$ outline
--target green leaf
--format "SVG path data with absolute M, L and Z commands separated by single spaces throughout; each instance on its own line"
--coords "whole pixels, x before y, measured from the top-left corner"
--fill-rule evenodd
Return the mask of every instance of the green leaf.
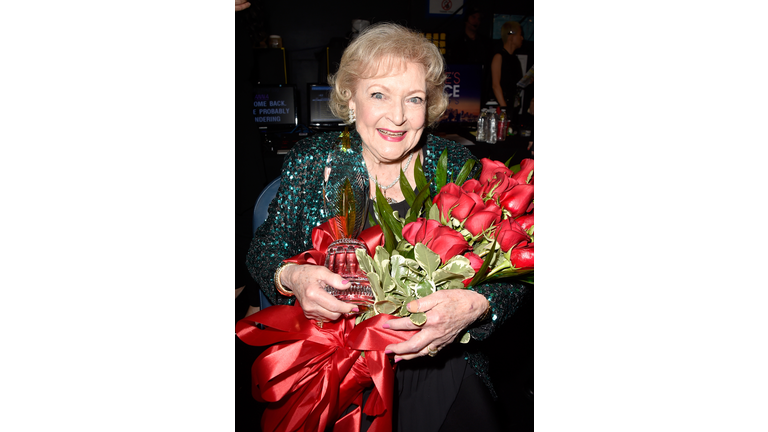
M 398 244 L 396 250 L 403 256 L 411 259 L 415 259 L 414 248 L 407 240 L 403 239 Z
M 447 147 L 441 154 L 438 160 L 436 169 L 435 174 L 435 187 L 438 192 L 442 189 L 445 185 L 447 181 Z
M 415 199 L 415 194 L 405 175 L 401 168 L 399 180 L 401 192 L 402 192 L 409 207 L 412 207 Z
M 468 286 L 468 288 L 476 285 L 483 280 L 488 272 L 488 268 L 493 260 L 496 253 L 495 249 L 497 244 L 496 238 L 495 238 L 491 247 L 491 252 L 489 252 L 484 261 L 480 269 L 475 275 Z
M 529 184 L 531 179 L 533 176 L 534 170 L 531 170 L 528 175 L 526 179 L 526 184 Z
M 514 157 L 516 153 L 517 152 L 513 153 L 511 157 L 505 162 L 505 166 L 508 168 L 510 168 L 509 164 L 510 164 Z
M 475 273 L 468 258 L 458 255 L 453 257 L 442 267 L 436 270 L 431 278 L 437 285 L 441 282 L 453 279 L 461 281 L 474 276 Z
M 473 159 L 468 159 L 465 163 L 460 172 L 454 184 L 461 186 L 465 181 L 468 177 L 477 162 Z
M 429 280 L 425 280 L 418 283 L 415 287 L 415 292 L 417 297 L 420 298 L 425 297 L 435 292 L 436 290 L 435 284 Z
M 471 337 L 468 331 L 465 331 L 462 335 L 460 341 L 460 343 L 465 344 L 471 341 Z
M 431 207 L 428 213 L 428 219 L 436 220 L 442 224 L 440 217 L 441 217 L 440 212 L 437 206 L 436 205 Z
M 360 267 L 366 274 L 375 272 L 374 266 L 373 259 L 369 256 L 364 248 L 360 248 L 355 250 L 355 254 L 358 261 Z
M 409 316 L 411 322 L 417 326 L 421 326 L 426 323 L 427 319 L 426 314 L 423 312 L 416 312 L 418 313 L 414 313 Z
M 373 214 L 370 212 L 367 213 L 369 224 L 372 227 L 378 225 L 378 223 L 375 218 Z
M 419 191 L 414 200 L 413 206 L 411 208 L 411 214 L 406 217 L 405 224 L 413 222 L 419 217 L 421 209 L 427 199 L 430 198 L 430 192 L 428 187 L 423 188 L 419 188 Z
M 427 277 L 431 279 L 433 274 L 439 267 L 441 263 L 440 256 L 421 243 L 417 243 L 414 249 L 415 260 L 418 262 L 422 269 L 426 270 Z
M 369 281 L 376 300 L 381 300 L 386 298 L 383 288 L 381 287 L 379 275 L 372 272 L 367 275 Z
M 379 301 L 374 304 L 374 307 L 378 313 L 390 314 L 394 314 L 394 313 L 398 308 L 400 306 L 388 300 L 382 300 L 384 301 Z
M 429 189 L 429 185 L 424 174 L 423 168 L 421 162 L 421 158 L 422 157 L 418 156 L 415 161 L 414 166 L 414 177 L 416 182 L 416 186 L 418 190 Z

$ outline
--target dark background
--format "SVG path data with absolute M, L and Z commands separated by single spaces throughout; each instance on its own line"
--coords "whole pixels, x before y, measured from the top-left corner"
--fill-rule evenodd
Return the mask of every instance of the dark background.
M 250 304 L 258 307 L 258 287 L 247 272 L 244 262 L 252 234 L 251 220 L 254 204 L 263 187 L 279 174 L 283 156 L 275 153 L 274 137 L 258 133 L 249 114 L 253 85 L 284 83 L 285 76 L 299 90 L 299 125 L 307 123 L 306 83 L 325 82 L 328 69 L 333 72 L 352 30 L 352 19 L 363 19 L 374 23 L 384 21 L 394 22 L 425 33 L 442 33 L 463 32 L 464 22 L 463 10 L 453 16 L 428 16 L 428 0 L 392 0 L 385 3 L 344 0 L 329 2 L 251 0 L 251 7 L 235 14 L 236 76 L 236 159 L 235 163 L 236 183 L 236 287 L 246 287 L 236 301 L 236 320 L 244 316 Z M 533 430 L 533 296 L 532 291 L 518 312 L 490 338 L 491 373 L 499 396 L 498 407 L 509 430 Z M 256 403 L 250 395 L 250 365 L 262 348 L 247 346 L 236 338 L 236 431 L 257 430 L 263 406 Z M 484 13 L 480 31 L 491 37 L 493 14 L 504 14 L 533 16 L 533 1 L 491 1 L 465 2 L 465 9 L 478 8 Z M 520 137 L 503 145 L 479 145 L 468 148 L 476 155 L 504 161 L 515 154 L 514 162 L 531 155 L 524 150 L 528 140 Z M 269 35 L 281 35 L 284 51 L 266 48 Z M 533 42 L 525 41 L 523 47 L 515 53 L 528 55 L 528 68 L 533 64 Z M 327 52 L 331 60 L 329 66 L 326 62 Z M 283 51 L 285 55 L 285 70 L 283 66 Z

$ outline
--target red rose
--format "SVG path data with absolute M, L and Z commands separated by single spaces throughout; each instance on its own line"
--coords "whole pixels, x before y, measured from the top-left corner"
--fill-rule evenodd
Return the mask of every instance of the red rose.
M 524 247 L 516 248 L 512 250 L 510 259 L 513 266 L 518 269 L 530 268 L 534 268 L 534 249 L 533 245 Z
M 534 169 L 534 159 L 523 159 L 520 164 L 520 171 L 511 176 L 520 183 L 525 184 L 528 176 L 530 172 Z M 530 184 L 534 183 L 533 182 L 533 178 L 532 176 Z
M 461 188 L 464 192 L 471 193 L 479 193 L 482 189 L 482 183 L 476 179 L 470 179 L 466 181 L 465 182 Z
M 475 272 L 475 273 L 479 272 L 479 271 L 483 264 L 483 259 L 478 255 L 473 252 L 468 252 L 463 255 L 470 261 L 471 266 Z M 464 286 L 467 287 L 473 278 L 468 278 L 463 281 Z
M 416 221 L 408 224 L 403 228 L 403 237 L 411 244 L 421 243 L 440 256 L 443 264 L 451 258 L 469 249 L 469 245 L 461 234 L 449 227 L 445 226 L 434 220 L 422 218 L 418 218 Z
M 529 211 L 529 206 L 532 202 L 534 195 L 534 186 L 529 184 L 519 184 L 502 194 L 499 199 L 500 205 L 511 213 L 511 217 L 515 218 Z
M 456 185 L 451 183 L 445 185 L 434 199 L 433 203 L 437 205 L 443 218 L 447 221 L 450 215 L 460 221 L 464 221 L 478 202 L 482 204 L 480 197 L 475 194 L 468 194 Z
M 527 231 L 530 227 L 534 225 L 534 217 L 533 213 L 528 213 L 530 214 L 525 214 L 516 218 L 516 222 L 519 223 L 522 228 Z
M 490 182 L 484 185 L 482 189 L 480 194 L 483 199 L 492 199 L 496 200 L 504 193 L 510 190 L 518 184 L 519 182 L 509 177 L 504 176 Z M 487 195 L 493 191 L 491 198 Z
M 524 242 L 528 242 L 530 238 L 527 233 L 523 230 L 521 226 L 512 219 L 504 219 L 498 227 L 496 231 L 496 239 L 502 250 L 506 252 L 512 248 Z
M 487 158 L 481 158 L 482 168 L 479 180 L 481 184 L 485 184 L 491 181 L 495 178 L 508 177 L 511 175 L 511 171 L 501 162 L 497 161 L 493 161 Z
M 502 213 L 502 209 L 490 201 L 484 207 L 476 205 L 471 215 L 469 215 L 464 223 L 464 227 L 474 236 L 476 236 L 501 220 Z

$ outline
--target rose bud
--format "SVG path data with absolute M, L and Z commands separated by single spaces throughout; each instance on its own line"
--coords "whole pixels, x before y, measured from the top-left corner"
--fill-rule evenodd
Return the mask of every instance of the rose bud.
M 515 219 L 516 222 L 526 231 L 530 229 L 530 227 L 534 225 L 534 217 L 533 213 L 529 213 L 520 216 Z
M 531 245 L 524 247 L 516 248 L 512 249 L 510 256 L 510 260 L 513 266 L 518 269 L 534 268 L 534 247 Z
M 481 182 L 476 179 L 470 179 L 465 181 L 465 182 L 461 187 L 461 188 L 464 192 L 471 193 L 479 193 L 483 186 Z
M 473 252 L 468 252 L 463 255 L 470 261 L 471 266 L 475 272 L 475 273 L 479 272 L 479 271 L 483 264 L 483 259 L 478 255 Z M 463 281 L 464 286 L 467 287 L 473 278 L 471 277 Z
M 511 217 L 515 218 L 527 212 L 529 205 L 532 201 L 534 196 L 534 186 L 527 184 L 519 184 L 503 194 L 501 196 L 499 200 L 503 208 L 510 212 Z
M 501 249 L 505 252 L 524 242 L 528 242 L 530 238 L 527 233 L 523 230 L 521 226 L 511 219 L 506 219 L 497 227 L 496 234 L 496 239 Z
M 480 211 L 474 211 L 467 218 L 463 226 L 474 236 L 476 236 L 501 220 L 502 209 L 494 204 L 490 202 L 484 208 L 476 206 L 475 209 L 482 208 Z
M 408 224 L 403 229 L 403 237 L 411 244 L 421 243 L 440 256 L 443 264 L 451 258 L 469 249 L 469 245 L 462 235 L 458 232 L 431 219 L 419 218 L 416 221 Z
M 498 176 L 498 178 L 504 177 L 508 177 L 512 174 L 510 170 L 502 162 L 496 161 L 491 160 L 487 158 L 481 158 L 482 168 L 479 180 L 481 184 L 485 184 L 492 180 Z
M 516 180 L 520 183 L 524 184 L 528 183 L 526 181 L 529 174 L 534 168 L 534 160 L 529 158 L 527 159 L 523 159 L 520 164 L 520 171 L 512 175 L 511 177 Z

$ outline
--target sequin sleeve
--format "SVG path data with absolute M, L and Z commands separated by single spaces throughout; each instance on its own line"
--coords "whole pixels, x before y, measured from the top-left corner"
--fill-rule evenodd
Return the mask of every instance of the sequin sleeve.
M 273 276 L 278 266 L 284 260 L 311 248 L 311 230 L 322 222 L 322 198 L 321 185 L 322 163 L 335 136 L 334 134 L 321 134 L 298 142 L 286 156 L 281 174 L 281 183 L 275 199 L 270 203 L 267 220 L 256 230 L 248 252 L 246 264 L 253 277 L 272 304 L 292 304 L 295 299 L 279 295 L 274 286 Z

